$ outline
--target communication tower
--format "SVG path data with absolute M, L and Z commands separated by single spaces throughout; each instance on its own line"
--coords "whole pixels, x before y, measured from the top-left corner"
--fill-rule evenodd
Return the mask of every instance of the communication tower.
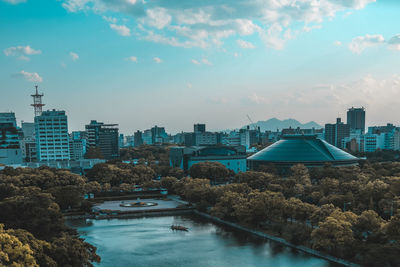
M 42 104 L 42 96 L 43 98 L 44 94 L 39 94 L 38 91 L 38 87 L 37 85 L 35 86 L 36 92 L 36 93 L 30 96 L 34 97 L 33 98 L 34 103 L 30 105 L 34 107 L 35 117 L 37 116 L 41 116 L 42 114 L 42 107 L 46 104 Z

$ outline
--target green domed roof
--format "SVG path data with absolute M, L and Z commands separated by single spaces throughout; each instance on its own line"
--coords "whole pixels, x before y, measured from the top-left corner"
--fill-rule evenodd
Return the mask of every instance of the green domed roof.
M 269 162 L 276 163 L 305 163 L 303 164 L 312 163 L 321 164 L 327 162 L 337 163 L 342 165 L 349 164 L 354 164 L 358 162 L 358 158 L 353 156 L 346 152 L 330 144 L 323 140 L 316 138 L 316 136 L 304 135 L 293 135 L 289 136 L 285 136 L 279 141 L 278 141 L 248 158 L 249 161 Z

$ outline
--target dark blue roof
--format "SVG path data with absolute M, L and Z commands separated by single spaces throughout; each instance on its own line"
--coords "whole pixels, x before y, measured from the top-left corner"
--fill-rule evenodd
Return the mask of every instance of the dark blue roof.
M 358 161 L 358 158 L 353 156 L 346 152 L 336 147 L 329 144 L 323 140 L 316 138 L 316 136 L 304 135 L 295 135 L 291 136 L 284 136 L 282 140 L 278 141 L 266 148 L 248 158 L 247 160 L 273 162 L 297 162 L 301 163 L 314 162 L 326 162 L 345 161 L 354 162 Z

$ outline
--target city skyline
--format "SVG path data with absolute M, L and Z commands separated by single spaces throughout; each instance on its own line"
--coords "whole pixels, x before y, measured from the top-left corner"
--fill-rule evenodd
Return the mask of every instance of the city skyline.
M 121 132 L 128 134 L 158 125 L 173 133 L 191 130 L 194 123 L 204 122 L 210 130 L 234 129 L 249 123 L 245 114 L 250 115 L 254 122 L 275 117 L 280 119 L 293 118 L 303 122 L 314 121 L 322 125 L 334 122 L 337 116 L 345 120 L 347 108 L 364 106 L 367 110 L 366 125 L 400 124 L 398 101 L 400 94 L 400 73 L 394 71 L 400 67 L 400 36 L 396 26 L 400 22 L 396 10 L 399 4 L 391 0 L 314 1 L 315 7 L 308 1 L 289 1 L 203 2 L 189 1 L 183 7 L 175 1 L 155 1 L 147 3 L 140 1 L 32 1 L 2 0 L 0 4 L 1 34 L 8 37 L 0 40 L 2 53 L 0 62 L 2 86 L 1 111 L 14 111 L 19 121 L 33 121 L 33 111 L 30 106 L 35 84 L 39 84 L 39 91 L 44 94 L 45 109 L 66 110 L 71 130 L 80 130 L 92 119 L 119 124 Z

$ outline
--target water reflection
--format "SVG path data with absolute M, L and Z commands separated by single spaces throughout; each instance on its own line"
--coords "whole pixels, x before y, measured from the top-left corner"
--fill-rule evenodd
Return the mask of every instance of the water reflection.
M 72 227 L 77 228 L 82 237 L 88 242 L 98 247 L 98 252 L 102 259 L 101 266 L 197 266 L 201 267 L 216 266 L 225 266 L 229 267 L 240 266 L 330 266 L 328 262 L 305 254 L 297 252 L 278 244 L 231 228 L 215 224 L 203 218 L 195 216 L 166 216 L 164 217 L 154 217 L 131 219 L 92 220 L 73 220 L 66 222 Z M 172 231 L 169 227 L 173 224 L 189 227 L 189 232 Z

